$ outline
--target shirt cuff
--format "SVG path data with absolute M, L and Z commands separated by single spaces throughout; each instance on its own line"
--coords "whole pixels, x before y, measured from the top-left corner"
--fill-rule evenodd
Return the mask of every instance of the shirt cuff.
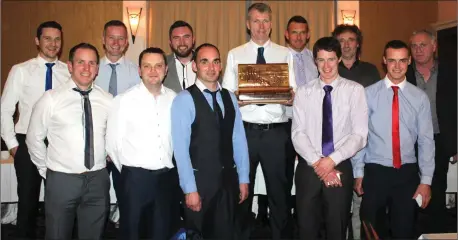
M 431 186 L 432 178 L 433 177 L 427 176 L 422 176 L 421 178 L 421 182 L 419 183 L 429 185 Z
M 8 150 L 12 150 L 10 149 L 17 147 L 19 145 L 17 140 L 16 137 L 12 138 L 11 140 L 7 141 L 5 141 L 5 143 L 7 146 Z
M 182 191 L 183 189 L 184 194 L 192 193 L 193 192 L 197 192 L 197 188 L 195 182 L 193 181 L 187 181 L 187 183 L 186 184 L 182 186 Z
M 239 184 L 249 184 L 249 174 L 246 170 L 246 172 L 244 172 L 241 174 L 239 174 Z
M 332 153 L 328 156 L 334 161 L 336 167 L 341 161 L 342 163 L 343 158 L 342 160 L 342 154 L 340 152 L 336 151 Z
M 46 176 L 47 168 L 39 168 L 38 170 L 40 175 L 45 179 L 46 179 Z
M 364 169 L 355 169 L 353 170 L 354 178 L 363 178 L 364 176 Z

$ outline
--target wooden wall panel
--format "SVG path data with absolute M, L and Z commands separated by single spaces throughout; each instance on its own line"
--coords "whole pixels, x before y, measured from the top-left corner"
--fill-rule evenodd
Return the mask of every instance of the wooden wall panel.
M 123 20 L 122 1 L 1 1 L 1 20 L 2 26 L 1 30 L 2 40 L 1 45 L 2 49 L 1 56 L 1 87 L 3 87 L 10 69 L 13 65 L 27 60 L 36 56 L 37 52 L 34 38 L 36 35 L 36 29 L 41 22 L 52 20 L 59 22 L 63 28 L 63 43 L 61 61 L 67 61 L 69 49 L 80 42 L 87 42 L 92 44 L 98 48 L 100 56 L 104 54 L 101 39 L 104 23 L 113 19 Z
M 438 1 L 360 1 L 360 18 L 361 28 L 363 35 L 362 60 L 370 62 L 377 66 L 382 76 L 385 76 L 382 65 L 383 48 L 388 41 L 396 39 L 406 41 L 407 43 L 412 32 L 419 29 L 430 28 L 430 24 L 437 22 L 438 5 Z

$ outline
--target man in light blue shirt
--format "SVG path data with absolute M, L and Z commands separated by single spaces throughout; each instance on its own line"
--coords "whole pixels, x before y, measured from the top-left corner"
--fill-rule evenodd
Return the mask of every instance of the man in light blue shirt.
M 409 50 L 406 44 L 399 40 L 389 41 L 385 48 L 383 60 L 387 68 L 387 75 L 384 79 L 366 88 L 366 92 L 369 115 L 369 126 L 368 143 L 352 160 L 355 179 L 355 191 L 363 197 L 361 207 L 361 220 L 369 229 L 371 225 L 382 239 L 391 237 L 383 234 L 384 225 L 375 220 L 384 218 L 377 215 L 386 213 L 387 202 L 391 202 L 389 209 L 391 219 L 390 224 L 392 238 L 401 238 L 410 239 L 414 237 L 414 224 L 417 201 L 420 208 L 425 208 L 429 204 L 431 193 L 430 187 L 435 166 L 434 159 L 435 148 L 430 103 L 426 94 L 420 89 L 406 81 L 405 75 L 411 60 Z M 418 143 L 418 161 L 416 156 L 415 143 Z M 420 177 L 418 171 L 418 165 L 420 170 Z
M 248 150 L 244 127 L 236 98 L 234 94 L 221 87 L 218 81 L 221 70 L 221 63 L 219 51 L 214 45 L 206 43 L 197 48 L 192 66 L 197 75 L 196 83 L 178 94 L 172 105 L 172 139 L 176 163 L 179 175 L 180 185 L 185 195 L 185 227 L 191 232 L 196 232 L 206 239 L 239 239 L 237 231 L 240 205 L 248 196 L 249 170 Z
M 128 46 L 127 29 L 123 22 L 116 20 L 111 20 L 105 24 L 103 34 L 103 43 L 105 52 L 105 56 L 100 61 L 99 70 L 98 75 L 95 80 L 95 84 L 111 94 L 114 97 L 141 82 L 139 75 L 137 65 L 125 58 L 124 54 Z M 107 170 L 112 173 L 113 186 L 116 194 L 116 198 L 120 199 L 119 192 L 120 187 L 119 178 L 120 174 L 108 156 Z

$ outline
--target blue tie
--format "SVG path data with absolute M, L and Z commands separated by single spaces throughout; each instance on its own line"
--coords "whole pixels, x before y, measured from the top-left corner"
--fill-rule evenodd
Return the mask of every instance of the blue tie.
M 45 64 L 47 68 L 46 76 L 45 91 L 46 91 L 50 89 L 52 89 L 52 67 L 56 64 L 54 63 L 47 63 Z
M 266 64 L 266 61 L 263 54 L 264 52 L 264 47 L 260 47 L 259 46 L 258 51 L 257 57 L 256 64 Z
M 117 75 L 116 68 L 119 63 L 113 64 L 109 63 L 111 64 L 109 64 L 112 69 L 112 71 L 109 84 L 109 90 L 108 92 L 114 96 L 116 96 L 118 92 L 117 89 Z
M 331 92 L 333 88 L 332 86 L 328 85 L 327 85 L 323 87 L 323 88 L 325 92 L 325 95 L 323 99 L 322 114 L 322 154 L 326 157 L 332 153 L 334 152 L 333 135 L 333 128 L 332 111 Z

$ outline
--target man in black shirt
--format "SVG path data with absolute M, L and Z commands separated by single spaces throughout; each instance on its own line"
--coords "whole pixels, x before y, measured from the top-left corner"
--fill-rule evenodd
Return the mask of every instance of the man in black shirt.
M 381 79 L 376 66 L 370 63 L 359 60 L 361 54 L 362 40 L 363 38 L 360 29 L 354 25 L 338 25 L 332 33 L 333 37 L 337 39 L 340 43 L 342 51 L 342 57 L 338 69 L 339 75 L 343 77 L 357 82 L 366 87 L 373 84 Z M 353 192 L 353 205 L 351 226 L 353 230 L 353 239 L 361 239 L 361 224 L 359 215 L 359 211 L 362 197 L 355 192 Z

